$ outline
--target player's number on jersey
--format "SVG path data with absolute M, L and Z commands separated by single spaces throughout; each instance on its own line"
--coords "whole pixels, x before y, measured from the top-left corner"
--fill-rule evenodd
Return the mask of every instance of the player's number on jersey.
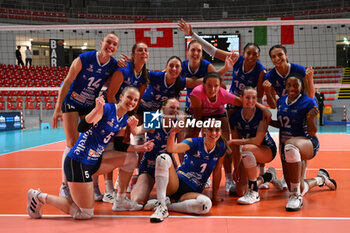
M 87 180 L 90 176 L 88 171 L 85 171 L 84 174 L 85 174 L 85 178 L 87 178 Z
M 104 138 L 104 143 L 108 143 L 110 141 L 111 137 L 115 136 L 114 135 L 114 132 L 112 132 Z
M 101 79 L 95 80 L 97 81 L 93 81 L 96 79 L 93 77 L 91 77 L 87 80 L 89 80 L 88 87 L 93 86 L 91 87 L 98 88 L 99 88 Z
M 203 173 L 205 170 L 207 166 L 207 163 L 203 163 L 202 165 L 201 163 L 201 167 L 200 165 L 201 169 L 200 173 Z
M 279 116 L 278 118 L 280 122 L 281 126 L 281 127 L 286 128 L 291 128 L 290 121 L 289 117 L 287 116 Z
M 238 90 L 243 90 L 245 88 L 245 84 L 241 83 L 237 80 L 234 80 L 234 81 L 236 88 L 240 89 Z
M 167 96 L 163 96 L 158 94 L 159 95 L 155 95 L 155 100 L 158 100 L 156 101 L 160 100 L 162 102 L 166 101 L 168 98 Z

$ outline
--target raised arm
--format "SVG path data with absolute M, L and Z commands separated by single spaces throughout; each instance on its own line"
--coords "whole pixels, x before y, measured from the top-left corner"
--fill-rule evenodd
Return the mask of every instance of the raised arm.
M 315 96 L 314 80 L 313 79 L 314 70 L 311 65 L 306 69 L 306 75 L 304 79 L 305 90 L 305 94 L 311 98 L 314 98 Z
M 229 53 L 231 54 L 225 58 L 225 65 L 218 70 L 218 74 L 219 72 L 220 76 L 222 76 L 232 68 L 233 66 L 237 61 L 239 57 L 239 54 L 232 52 L 233 53 Z
M 270 80 L 265 80 L 262 85 L 263 85 L 264 90 L 266 94 L 267 100 L 268 105 L 272 108 L 275 109 L 277 106 L 276 93 L 272 85 L 269 81 Z
M 82 64 L 80 58 L 78 57 L 73 61 L 71 65 L 68 73 L 65 79 L 64 80 L 62 85 L 59 91 L 58 97 L 55 109 L 53 114 L 52 121 L 52 126 L 53 128 L 57 128 L 57 123 L 58 119 L 62 119 L 62 111 L 61 109 L 63 101 L 67 94 L 72 83 L 75 79 L 82 68 Z
M 175 142 L 175 136 L 178 131 L 179 133 L 179 129 L 172 129 L 169 135 L 167 142 L 167 144 L 166 148 L 167 152 L 172 153 L 181 153 L 185 152 L 190 149 L 190 146 L 187 144 L 182 142 L 178 143 Z M 192 139 L 185 139 L 187 140 L 191 142 L 192 142 Z
M 197 41 L 202 44 L 203 48 L 203 50 L 209 54 L 211 56 L 213 56 L 223 61 L 225 61 L 226 57 L 230 55 L 230 52 L 215 48 L 215 47 L 203 39 L 194 32 L 193 33 L 192 27 L 190 24 L 186 23 L 186 21 L 182 19 L 179 21 L 178 22 L 179 30 L 183 31 L 186 35 L 190 36 Z

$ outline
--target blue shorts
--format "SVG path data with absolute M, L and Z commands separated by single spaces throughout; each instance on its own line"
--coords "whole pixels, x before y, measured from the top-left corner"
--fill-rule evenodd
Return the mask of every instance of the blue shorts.
M 319 150 L 319 141 L 317 137 L 318 136 L 313 136 L 315 137 L 307 137 L 311 142 L 313 146 L 313 156 L 312 158 L 316 156 L 316 155 Z M 284 148 L 285 144 L 283 143 L 281 143 L 280 146 L 280 152 L 282 161 L 286 162 L 285 161 Z
M 181 197 L 183 195 L 190 192 L 196 192 L 183 181 L 179 178 L 179 186 L 176 192 L 168 197 L 170 197 L 170 198 L 176 201 L 178 201 Z
M 93 165 L 86 165 L 79 162 L 67 156 L 64 162 L 64 171 L 68 182 L 79 182 L 83 183 L 92 182 L 92 175 L 97 172 L 101 164 L 101 157 L 98 161 L 97 164 Z
M 88 114 L 89 113 L 93 110 L 94 106 L 93 106 L 89 108 L 82 108 L 73 104 L 68 103 L 65 101 L 64 100 L 61 107 L 62 113 L 73 112 L 78 112 L 80 117 Z

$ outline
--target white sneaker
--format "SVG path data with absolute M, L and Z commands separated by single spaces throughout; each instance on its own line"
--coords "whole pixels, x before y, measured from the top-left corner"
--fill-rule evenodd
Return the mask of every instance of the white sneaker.
M 248 189 L 246 193 L 241 197 L 237 200 L 239 204 L 243 204 L 247 205 L 248 204 L 252 204 L 256 202 L 260 201 L 259 193 L 253 190 L 249 189 Z
M 97 201 L 102 201 L 104 196 L 102 195 L 98 186 L 96 187 L 94 187 L 94 200 Z
M 30 217 L 36 219 L 38 219 L 42 217 L 41 208 L 44 203 L 42 202 L 38 199 L 38 195 L 41 193 L 40 189 L 37 190 L 31 189 L 27 192 L 27 212 Z
M 154 213 L 152 214 L 150 218 L 150 222 L 156 223 L 157 222 L 162 222 L 165 218 L 169 216 L 168 210 L 166 206 L 163 206 L 159 203 L 156 208 Z
M 147 201 L 145 205 L 144 203 L 143 210 L 149 211 L 152 210 L 154 211 L 157 206 L 161 204 L 160 203 L 157 199 L 151 199 Z M 166 204 L 167 206 L 171 204 L 170 198 L 168 197 L 166 197 Z
M 59 196 L 65 197 L 71 199 L 72 199 L 68 185 L 66 183 L 62 183 L 62 184 L 60 188 Z
M 288 186 L 286 180 L 285 181 L 284 176 L 282 176 L 281 181 L 283 189 L 283 190 L 288 189 Z
M 301 208 L 303 204 L 302 196 L 294 193 L 295 194 L 291 194 L 289 197 L 288 204 L 287 202 L 286 209 L 288 211 L 299 211 Z
M 137 181 L 138 177 L 137 175 L 133 175 L 129 184 L 129 185 L 127 189 L 127 193 L 130 193 Z
M 330 178 L 329 174 L 326 169 L 321 168 L 320 170 L 319 168 L 319 171 L 317 175 L 317 177 L 319 177 L 323 178 L 324 182 L 323 184 L 319 185 L 319 187 L 323 187 L 325 185 L 331 190 L 336 190 L 337 188 L 337 184 L 335 180 Z
M 228 192 L 229 192 L 232 185 L 235 185 L 235 182 L 234 181 L 230 179 L 226 179 L 225 184 L 225 191 Z
M 102 201 L 105 202 L 113 204 L 113 203 L 115 199 L 114 197 L 115 195 L 114 191 L 110 192 L 106 192 L 105 190 L 105 193 L 104 193 Z
M 211 184 L 211 180 L 210 177 L 209 177 L 204 186 L 204 188 L 210 188 Z
M 279 179 L 278 178 L 276 174 L 276 169 L 272 167 L 269 167 L 267 171 L 268 174 L 269 172 L 272 176 L 272 178 L 270 182 L 280 191 L 283 191 L 284 187 L 284 186 L 281 180 Z
M 137 202 L 132 201 L 126 197 L 124 199 L 118 200 L 116 198 L 113 204 L 112 210 L 115 211 L 138 211 L 143 209 L 143 206 L 139 204 L 135 203 Z
M 267 182 L 263 183 L 257 188 L 262 189 L 269 189 L 269 183 Z

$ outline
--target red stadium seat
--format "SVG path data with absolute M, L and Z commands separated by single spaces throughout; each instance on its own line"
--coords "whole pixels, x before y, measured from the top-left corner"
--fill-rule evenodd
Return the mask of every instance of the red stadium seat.
M 25 108 L 28 109 L 35 109 L 34 104 L 33 106 L 33 102 L 26 102 L 26 104 Z
M 12 102 L 8 102 L 7 105 L 7 109 L 11 110 L 15 110 L 16 108 L 16 107 Z
M 22 102 L 18 102 L 17 104 L 17 108 L 18 110 L 22 110 L 23 108 L 23 103 Z
M 35 109 L 40 109 L 40 107 L 41 103 L 39 102 L 37 102 L 35 106 Z
M 46 102 L 52 102 L 51 98 L 48 96 L 47 95 L 44 99 L 44 102 L 48 103 Z
M 21 96 L 17 96 L 16 101 L 17 102 L 23 102 L 23 97 Z
M 40 96 L 36 96 L 35 98 L 35 102 L 42 102 L 42 98 Z
M 0 110 L 5 110 L 5 107 L 4 102 L 0 102 Z
M 16 102 L 13 96 L 11 95 L 7 97 L 7 102 Z
M 54 109 L 51 103 L 49 102 L 48 101 L 45 105 L 45 109 L 50 110 Z
M 31 98 L 33 97 L 27 96 L 25 99 L 26 102 L 33 102 L 35 101 Z

